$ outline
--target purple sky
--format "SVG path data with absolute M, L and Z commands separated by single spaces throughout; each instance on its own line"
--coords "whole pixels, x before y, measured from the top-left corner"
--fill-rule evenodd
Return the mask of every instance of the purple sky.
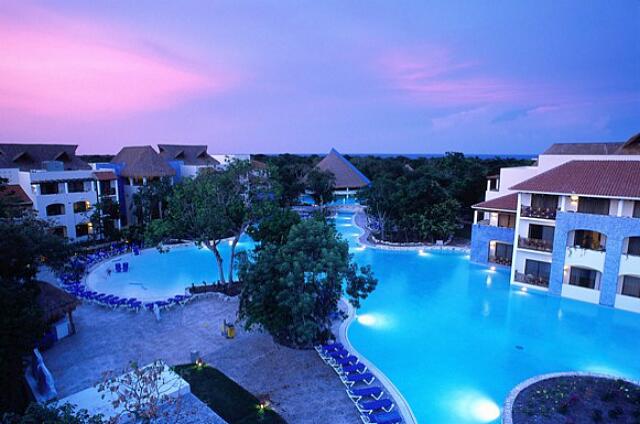
M 211 153 L 234 152 L 326 152 L 333 146 L 343 153 L 437 153 L 447 151 L 474 153 L 537 153 L 553 142 L 625 140 L 640 130 L 640 2 L 635 0 L 603 1 L 525 1 L 496 3 L 477 1 L 240 1 L 160 2 L 156 0 L 116 1 L 30 1 L 0 2 L 0 141 L 78 143 L 82 153 L 116 153 L 122 145 L 170 143 L 208 143 Z

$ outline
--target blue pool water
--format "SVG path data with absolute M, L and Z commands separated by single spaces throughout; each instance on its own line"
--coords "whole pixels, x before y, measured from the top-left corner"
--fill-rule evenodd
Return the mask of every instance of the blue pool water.
M 169 253 L 160 253 L 155 249 L 144 249 L 139 257 L 131 254 L 121 256 L 102 263 L 92 270 L 87 277 L 86 285 L 93 290 L 114 295 L 125 298 L 136 298 L 142 301 L 164 300 L 179 294 L 184 294 L 186 288 L 194 284 L 200 284 L 204 281 L 210 284 L 218 280 L 218 272 L 217 263 L 212 252 L 205 248 L 200 249 L 192 244 L 172 248 Z M 230 248 L 228 243 L 222 242 L 219 248 L 224 259 L 225 279 L 228 275 Z M 242 237 L 235 251 L 240 251 L 253 248 L 253 243 L 249 237 Z M 130 270 L 126 273 L 115 273 L 115 262 L 128 262 Z M 112 271 L 109 275 L 107 269 Z
M 358 264 L 370 264 L 379 280 L 378 288 L 363 303 L 357 318 L 348 328 L 348 336 L 354 347 L 388 376 L 409 403 L 419 423 L 432 424 L 461 424 L 498 423 L 503 402 L 509 391 L 522 380 L 543 373 L 577 370 L 600 372 L 640 379 L 640 315 L 570 300 L 509 288 L 507 271 L 491 272 L 488 268 L 471 263 L 466 255 L 457 253 L 428 253 L 392 251 L 357 247 L 358 228 L 351 224 L 351 214 L 340 214 L 336 220 L 338 229 L 349 242 Z

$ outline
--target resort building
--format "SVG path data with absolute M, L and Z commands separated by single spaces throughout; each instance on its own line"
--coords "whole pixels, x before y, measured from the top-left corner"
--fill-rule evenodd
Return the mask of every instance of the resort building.
M 332 148 L 330 152 L 315 166 L 319 170 L 331 172 L 335 178 L 335 189 L 334 193 L 338 202 L 342 201 L 347 202 L 357 194 L 358 190 L 367 186 L 370 184 L 370 180 L 342 155 L 337 150 Z
M 573 144 L 556 144 L 540 155 L 535 166 L 502 169 L 499 176 L 489 177 L 486 200 L 473 206 L 475 218 L 472 231 L 471 256 L 477 262 L 511 266 L 511 284 L 548 292 L 552 294 L 623 309 L 640 312 L 640 134 L 623 143 Z
M 184 177 L 195 177 L 201 169 L 210 168 L 217 168 L 221 167 L 220 162 L 208 154 L 206 145 L 182 145 L 158 144 L 160 157 L 176 169 L 178 179 Z
M 43 144 L 0 144 L 0 178 L 5 179 L 8 186 L 5 191 L 15 194 L 13 199 L 21 199 L 16 206 L 33 209 L 38 218 L 51 222 L 55 232 L 74 241 L 86 240 L 93 233 L 92 224 L 90 220 L 97 202 L 106 197 L 119 201 L 116 185 L 116 175 L 110 171 L 97 172 L 75 155 L 77 145 Z M 118 219 L 113 224 L 119 228 L 120 224 Z

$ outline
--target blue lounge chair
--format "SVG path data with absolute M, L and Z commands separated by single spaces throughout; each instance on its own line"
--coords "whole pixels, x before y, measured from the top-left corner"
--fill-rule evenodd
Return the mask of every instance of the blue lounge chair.
M 134 255 L 136 256 L 140 255 L 140 250 L 136 247 L 134 247 L 133 250 Z
M 358 409 L 361 413 L 372 413 L 381 410 L 385 412 L 391 412 L 395 406 L 393 402 L 389 399 L 383 399 L 361 402 L 357 402 L 356 405 Z
M 352 374 L 348 375 L 343 378 L 343 383 L 348 386 L 351 387 L 358 383 L 363 383 L 369 385 L 375 380 L 375 376 L 370 373 L 363 373 L 361 374 Z
M 391 412 L 387 412 L 372 414 L 365 414 L 360 416 L 364 424 L 395 424 L 402 423 L 402 418 L 396 410 Z
M 118 262 L 118 263 L 115 264 L 115 268 L 116 272 L 120 273 L 121 271 L 122 273 L 122 264 Z
M 355 401 L 358 401 L 366 397 L 369 397 L 377 400 L 380 399 L 384 392 L 382 388 L 377 386 L 372 386 L 370 387 L 359 388 L 353 389 L 347 389 L 347 393 L 350 398 Z
M 129 264 L 128 262 L 124 262 L 122 268 L 123 272 L 128 272 L 129 270 Z
M 362 363 L 355 363 L 357 364 L 340 366 L 338 372 L 343 374 L 362 373 L 366 372 L 367 371 L 367 367 Z
M 334 367 L 339 367 L 353 365 L 358 363 L 359 361 L 357 357 L 353 355 L 349 355 L 349 356 L 343 358 L 335 359 L 331 362 Z
M 333 351 L 329 353 L 328 353 L 327 357 L 330 358 L 336 359 L 344 358 L 348 356 L 349 356 L 349 351 L 348 351 L 345 349 L 340 349 L 342 350 Z

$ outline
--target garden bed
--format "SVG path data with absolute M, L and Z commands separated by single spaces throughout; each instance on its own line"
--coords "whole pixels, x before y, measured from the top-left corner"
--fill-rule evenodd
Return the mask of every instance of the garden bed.
M 539 380 L 523 388 L 515 397 L 511 412 L 512 421 L 504 420 L 515 424 L 576 424 L 601 423 L 640 424 L 640 386 L 627 381 L 591 375 L 564 375 Z
M 264 399 L 260 400 L 256 397 L 215 368 L 206 365 L 199 367 L 193 364 L 174 366 L 175 371 L 190 384 L 192 394 L 198 398 L 229 424 L 251 424 L 255 423 L 276 424 L 286 424 L 286 421 L 268 406 L 268 401 Z

